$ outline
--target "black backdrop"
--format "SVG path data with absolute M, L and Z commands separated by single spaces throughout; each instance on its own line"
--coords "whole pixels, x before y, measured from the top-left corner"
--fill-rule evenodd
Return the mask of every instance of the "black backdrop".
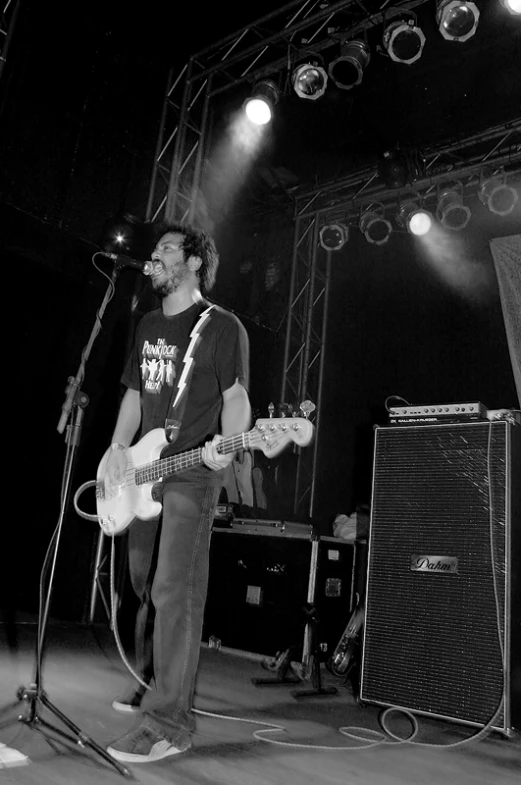
M 224 19 L 218 6 L 206 24 L 186 24 L 191 12 L 151 2 L 146 15 L 121 3 L 24 4 L 3 77 L 0 134 L 0 204 L 2 260 L 11 277 L 3 292 L 7 322 L 9 396 L 4 412 L 4 442 L 16 446 L 16 472 L 8 487 L 17 502 L 10 527 L 16 543 L 4 550 L 15 604 L 28 611 L 36 606 L 38 571 L 57 518 L 65 444 L 56 431 L 68 376 L 75 374 L 105 290 L 105 280 L 89 264 L 107 217 L 126 209 L 143 216 L 167 67 L 174 59 L 181 67 L 188 53 L 179 49 L 180 29 L 190 53 L 269 9 L 248 7 L 245 19 Z M 334 258 L 326 353 L 322 428 L 317 476 L 316 525 L 328 534 L 333 516 L 369 499 L 373 424 L 385 422 L 384 400 L 395 393 L 415 403 L 479 399 L 492 408 L 515 405 L 515 392 L 488 240 L 520 231 L 521 199 L 511 217 L 495 217 L 474 199 L 472 223 L 442 255 L 445 268 L 468 270 L 471 285 L 448 284 L 410 236 L 396 231 L 382 248 L 370 247 L 354 227 L 348 244 Z M 439 41 L 430 15 L 428 47 L 416 67 L 401 67 L 375 55 L 359 92 L 350 96 L 331 89 L 325 102 L 299 102 L 293 95 L 280 105 L 277 133 L 282 144 L 273 151 L 273 163 L 295 169 L 298 176 L 351 170 L 376 157 L 382 145 L 422 143 L 476 131 L 519 116 L 518 21 L 504 15 L 499 3 L 481 3 L 483 13 L 478 35 L 464 46 Z M 242 314 L 252 342 L 252 394 L 254 407 L 264 412 L 270 400 L 278 400 L 284 335 L 285 281 L 281 280 L 267 299 L 260 326 L 255 323 L 252 297 L 238 271 L 242 248 L 249 240 L 250 226 L 237 219 L 218 228 L 223 258 L 215 299 Z M 124 271 L 89 363 L 84 389 L 90 398 L 74 486 L 91 477 L 110 436 L 120 396 L 119 377 L 131 330 L 130 305 L 137 274 Z M 96 528 L 70 512 L 64 532 L 53 613 L 74 619 L 83 615 Z M 282 248 L 279 260 L 288 272 L 292 257 L 287 235 L 275 234 Z M 256 239 L 260 257 L 266 239 Z

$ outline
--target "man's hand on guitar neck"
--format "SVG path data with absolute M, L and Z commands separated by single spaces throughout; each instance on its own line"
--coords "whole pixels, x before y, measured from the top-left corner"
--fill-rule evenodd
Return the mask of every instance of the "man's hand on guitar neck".
M 235 453 L 233 452 L 223 455 L 217 451 L 217 446 L 223 438 L 221 435 L 216 435 L 212 441 L 207 441 L 202 449 L 202 456 L 204 464 L 214 471 L 217 471 L 226 468 L 233 460 Z

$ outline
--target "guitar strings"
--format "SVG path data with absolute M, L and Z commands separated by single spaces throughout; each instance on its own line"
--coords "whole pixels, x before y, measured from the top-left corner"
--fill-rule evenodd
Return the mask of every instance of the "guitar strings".
M 181 454 L 160 458 L 147 464 L 135 467 L 131 465 L 125 471 L 125 480 L 118 485 L 125 487 L 144 484 L 147 482 L 159 481 L 165 473 L 169 474 L 199 464 L 202 458 L 202 448 L 199 447 Z M 246 448 L 246 437 L 250 434 L 243 434 L 224 438 L 218 443 L 218 447 L 221 446 L 227 451 L 238 449 L 240 447 Z M 136 482 L 136 477 L 137 473 L 142 482 Z

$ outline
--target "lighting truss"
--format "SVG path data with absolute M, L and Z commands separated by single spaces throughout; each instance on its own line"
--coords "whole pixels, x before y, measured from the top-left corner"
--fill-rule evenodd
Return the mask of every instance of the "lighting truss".
M 436 204 L 438 188 L 457 179 L 462 184 L 462 193 L 476 193 L 479 183 L 479 176 L 482 169 L 504 169 L 508 177 L 521 174 L 521 119 L 485 130 L 481 133 L 456 141 L 423 149 L 424 171 L 412 184 L 408 183 L 405 187 L 408 193 L 413 189 L 421 196 L 424 203 Z M 299 212 L 307 202 L 308 209 L 318 216 L 321 225 L 330 222 L 332 214 L 337 215 L 339 204 L 345 203 L 344 220 L 357 221 L 361 205 L 370 201 L 379 202 L 394 211 L 401 188 L 389 188 L 380 177 L 377 167 L 366 167 L 345 177 L 323 183 L 312 190 L 302 189 L 293 193 Z
M 291 296 L 288 310 L 282 392 L 282 401 L 288 393 L 295 395 L 305 389 L 305 397 L 320 403 L 323 383 L 323 364 L 327 322 L 327 306 L 330 282 L 330 265 L 334 252 L 326 253 L 318 242 L 320 227 L 340 221 L 358 223 L 361 209 L 368 203 L 380 202 L 394 214 L 401 189 L 387 187 L 380 181 L 377 168 L 365 168 L 347 177 L 326 183 L 313 189 L 294 192 L 295 206 L 295 229 Z M 504 166 L 511 176 L 521 176 L 521 121 L 496 127 L 476 135 L 424 151 L 426 177 L 413 184 L 424 202 L 432 198 L 433 206 L 436 202 L 438 184 L 458 179 L 464 187 L 476 193 L 479 183 L 479 173 L 485 164 L 493 168 Z M 297 512 L 307 503 L 312 516 L 315 491 L 315 478 L 320 441 L 318 428 L 314 447 L 303 451 L 300 456 L 295 499 Z M 317 412 L 320 418 L 320 407 L 317 403 Z
M 168 220 L 192 220 L 197 210 L 197 194 L 201 182 L 211 106 L 215 98 L 226 91 L 250 85 L 288 69 L 288 59 L 298 65 L 311 55 L 338 46 L 338 34 L 351 38 L 383 23 L 393 10 L 388 6 L 381 12 L 382 0 L 367 0 L 363 5 L 357 0 L 336 0 L 324 6 L 321 0 L 294 0 L 192 56 L 179 73 L 172 71 L 168 76 L 147 206 L 147 219 L 151 220 L 161 216 Z M 406 0 L 399 4 L 400 10 L 410 10 L 423 4 L 429 0 Z
M 258 81 L 288 70 L 288 64 L 302 62 L 314 52 L 318 53 L 338 45 L 338 33 L 347 38 L 353 38 L 390 20 L 397 11 L 410 11 L 429 0 L 404 0 L 394 8 L 377 0 L 334 0 L 326 6 L 319 0 L 294 0 L 190 58 L 180 73 L 171 72 L 168 77 L 146 212 L 146 219 L 194 220 L 203 171 L 212 102 L 225 91 L 244 85 L 246 90 Z M 313 446 L 301 451 L 298 457 L 294 513 L 313 516 L 317 454 L 320 446 L 320 415 L 330 262 L 331 254 L 319 247 L 318 236 L 334 198 L 345 198 L 347 212 L 354 206 L 358 213 L 358 197 L 370 197 L 372 201 L 388 201 L 394 194 L 378 185 L 376 171 L 366 169 L 336 182 L 319 186 L 312 192 L 299 192 L 296 196 L 294 250 L 292 260 L 291 295 L 288 306 L 286 342 L 280 401 L 312 399 L 316 406 L 316 436 Z M 428 173 L 434 176 L 439 166 L 454 167 L 450 151 L 460 151 L 463 165 L 466 148 L 463 143 L 434 151 L 427 158 Z M 508 159 L 497 133 L 489 134 L 490 146 L 485 154 L 469 155 L 468 167 L 473 167 L 479 155 Z M 422 185 L 425 190 L 436 187 L 430 175 Z M 505 137 L 512 138 L 509 129 Z M 472 152 L 472 140 L 467 149 Z
M 281 400 L 311 400 L 316 404 L 315 439 L 309 447 L 299 452 L 294 489 L 294 512 L 297 517 L 313 514 L 315 500 L 315 481 L 318 465 L 319 436 L 320 428 L 324 361 L 327 330 L 327 317 L 330 288 L 332 259 L 335 251 L 327 251 L 319 244 L 319 224 L 314 214 L 302 216 L 296 214 L 295 219 L 295 229 L 289 303 L 285 341 L 282 381 Z
M 19 0 L 7 0 L 1 3 L 0 34 L 0 79 L 7 60 L 9 47 L 14 31 L 17 13 L 19 9 L 20 4 Z

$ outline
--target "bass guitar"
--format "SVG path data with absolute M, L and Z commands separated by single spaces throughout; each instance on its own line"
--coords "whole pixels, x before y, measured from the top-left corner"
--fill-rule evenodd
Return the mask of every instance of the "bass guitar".
M 335 676 L 347 676 L 355 665 L 360 648 L 361 635 L 365 619 L 365 603 L 360 601 L 352 613 L 344 632 L 335 649 L 333 654 L 328 663 L 328 667 Z
M 197 448 L 162 458 L 161 453 L 168 444 L 163 429 L 154 429 L 126 451 L 128 463 L 123 482 L 111 488 L 107 495 L 103 479 L 110 451 L 106 451 L 98 467 L 96 486 L 96 516 L 82 516 L 97 519 L 104 533 L 111 536 L 118 534 L 125 530 L 134 518 L 148 520 L 159 517 L 163 505 L 153 497 L 155 486 L 171 475 L 202 463 L 202 448 Z M 278 454 L 288 445 L 293 443 L 300 447 L 308 445 L 313 437 L 314 425 L 306 418 L 278 418 L 258 419 L 251 430 L 231 437 L 224 437 L 217 447 L 218 452 L 224 455 L 240 449 L 262 450 L 265 455 L 273 456 Z M 82 486 L 78 493 L 83 491 L 86 486 Z

